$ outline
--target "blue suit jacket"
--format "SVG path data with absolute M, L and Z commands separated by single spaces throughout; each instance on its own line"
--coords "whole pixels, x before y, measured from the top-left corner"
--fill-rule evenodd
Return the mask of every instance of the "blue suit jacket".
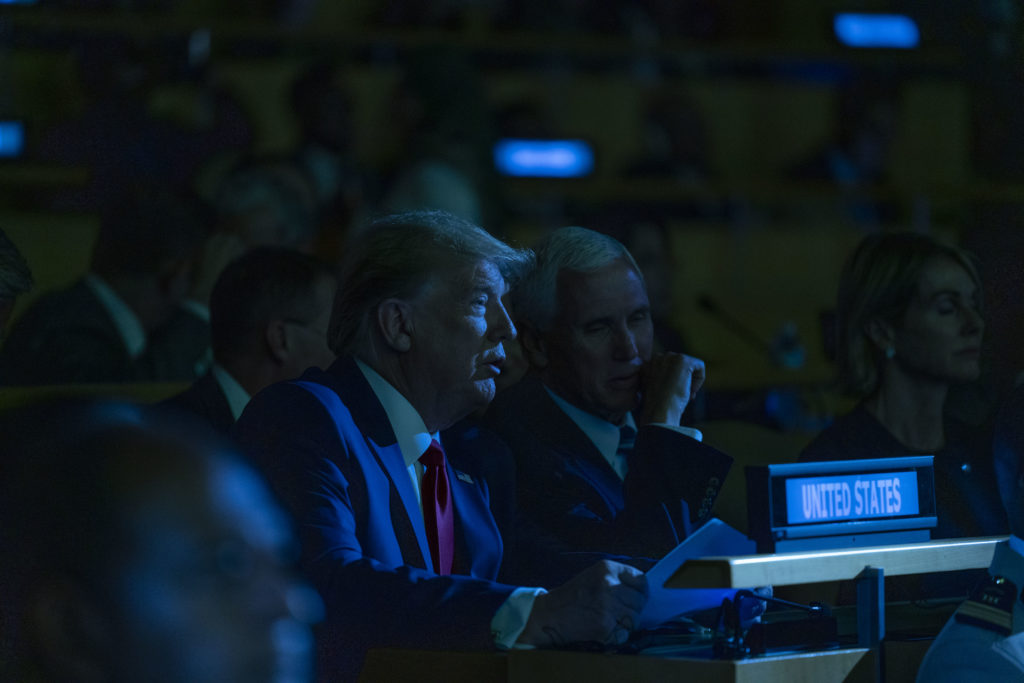
M 970 623 L 959 623 L 954 616 L 946 624 L 928 651 L 920 666 L 917 678 L 920 683 L 978 681 L 1024 681 L 1024 672 L 992 648 L 997 643 L 1004 640 L 1006 636 Z M 1008 541 L 997 545 L 989 571 L 990 575 L 1003 577 L 1013 582 L 1019 591 L 1024 584 L 1024 559 L 1010 548 Z M 1013 601 L 1011 638 L 1020 638 L 1024 628 L 1024 604 L 1017 593 Z
M 318 635 L 320 672 L 322 680 L 348 680 L 356 676 L 368 648 L 385 646 L 449 649 L 493 649 L 490 621 L 515 587 L 494 582 L 501 564 L 502 540 L 488 506 L 488 492 L 484 480 L 448 467 L 455 515 L 456 546 L 452 576 L 439 577 L 432 572 L 424 527 L 412 482 L 384 409 L 352 359 L 343 357 L 325 372 L 312 367 L 298 381 L 275 384 L 254 396 L 236 425 L 235 438 L 268 478 L 298 526 L 303 567 L 325 601 L 328 619 Z M 460 442 L 456 447 L 472 447 L 472 443 Z

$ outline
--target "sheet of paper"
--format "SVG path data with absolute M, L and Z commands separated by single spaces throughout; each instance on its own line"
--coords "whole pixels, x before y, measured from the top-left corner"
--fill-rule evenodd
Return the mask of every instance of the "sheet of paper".
M 652 628 L 677 616 L 720 606 L 724 598 L 733 596 L 737 589 L 665 589 L 664 584 L 687 559 L 711 556 L 729 556 L 756 553 L 756 544 L 740 532 L 716 518 L 712 518 L 665 556 L 646 573 L 649 587 L 649 599 L 640 619 L 640 628 Z

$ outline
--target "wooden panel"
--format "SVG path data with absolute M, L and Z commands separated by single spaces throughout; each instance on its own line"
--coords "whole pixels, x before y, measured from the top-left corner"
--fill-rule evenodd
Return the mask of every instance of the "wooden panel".
M 720 660 L 634 655 L 619 655 L 548 650 L 521 650 L 499 653 L 436 652 L 392 649 L 371 650 L 359 679 L 361 683 L 412 681 L 419 683 L 533 683 L 537 681 L 585 681 L 589 683 L 658 683 L 669 680 L 684 680 L 690 683 L 718 683 L 722 681 L 735 681 L 745 683 L 809 683 L 874 680 L 875 653 L 863 647 L 733 660 Z
M 853 579 L 867 566 L 883 568 L 886 576 L 892 576 L 985 568 L 991 563 L 995 545 L 1007 537 L 985 537 L 979 538 L 929 541 L 925 543 L 839 550 L 784 553 L 731 557 L 704 558 L 688 561 L 666 582 L 666 588 L 744 587 L 767 585 L 777 586 Z

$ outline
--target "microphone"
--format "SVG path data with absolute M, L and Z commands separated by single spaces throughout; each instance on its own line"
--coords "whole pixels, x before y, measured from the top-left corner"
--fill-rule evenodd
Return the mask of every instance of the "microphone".
M 806 359 L 806 354 L 797 334 L 796 326 L 791 322 L 785 322 L 770 343 L 766 341 L 756 332 L 722 309 L 709 294 L 699 294 L 697 301 L 699 308 L 713 317 L 735 335 L 766 356 L 774 365 L 785 368 L 794 369 L 802 367 Z

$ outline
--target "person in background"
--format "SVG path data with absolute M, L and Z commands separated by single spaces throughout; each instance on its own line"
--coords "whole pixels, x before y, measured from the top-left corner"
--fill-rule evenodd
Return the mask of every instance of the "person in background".
M 215 231 L 234 236 L 247 248 L 259 246 L 277 246 L 293 248 L 311 254 L 317 243 L 320 226 L 315 192 L 310 180 L 292 158 L 284 157 L 244 158 L 227 172 L 218 185 L 212 200 L 216 217 Z
M 5 234 L 0 229 L 0 344 L 3 340 L 5 335 L 5 328 L 15 305 L 17 297 L 30 291 L 33 285 L 33 278 L 30 268 L 17 248 Z
M 993 450 L 1001 500 L 1008 515 L 1011 532 L 1010 539 L 997 545 L 987 574 L 938 635 L 921 664 L 917 678 L 922 683 L 975 680 L 998 681 L 1020 680 L 1024 674 L 1024 603 L 1019 599 L 1020 587 L 1024 585 L 1024 386 L 1019 385 L 1011 394 L 997 418 L 994 433 Z
M 26 406 L 0 416 L 0 433 L 4 434 L 0 491 L 0 616 L 0 680 L 32 683 L 143 681 L 170 683 L 301 683 L 312 678 L 312 623 L 323 614 L 318 597 L 296 574 L 293 563 L 291 527 L 258 474 L 202 425 L 153 412 L 143 405 L 103 401 L 63 401 Z
M 675 352 L 654 353 L 651 307 L 642 273 L 628 250 L 614 238 L 582 227 L 565 227 L 551 233 L 537 246 L 537 267 L 511 290 L 513 311 L 530 370 L 521 382 L 502 391 L 484 415 L 484 425 L 507 442 L 515 456 L 518 509 L 527 523 L 556 538 L 563 550 L 659 558 L 710 517 L 711 508 L 733 459 L 702 442 L 699 431 L 681 426 L 682 415 L 704 382 L 705 368 L 701 360 Z M 540 567 L 535 580 L 546 581 L 558 566 Z
M 961 250 L 920 233 L 878 233 L 863 239 L 845 265 L 840 278 L 837 303 L 839 372 L 845 388 L 861 399 L 855 409 L 827 426 L 802 452 L 800 461 L 824 461 L 934 454 L 938 524 L 932 535 L 936 538 L 995 535 L 1007 532 L 1006 515 L 999 504 L 989 437 L 985 432 L 949 417 L 943 409 L 951 386 L 979 378 L 984 322 L 981 310 L 979 277 L 969 256 Z
M 369 649 L 383 647 L 474 650 L 529 646 L 557 646 L 579 641 L 623 643 L 636 625 L 647 596 L 646 578 L 637 569 L 608 561 L 598 562 L 551 592 L 495 582 L 502 563 L 502 539 L 488 504 L 489 481 L 454 465 L 459 451 L 472 451 L 467 461 L 494 458 L 489 444 L 469 438 L 451 442 L 438 432 L 490 402 L 502 367 L 505 341 L 516 333 L 502 301 L 508 284 L 531 264 L 531 253 L 510 247 L 464 219 L 442 212 L 415 212 L 384 217 L 359 232 L 341 276 L 329 330 L 332 349 L 340 358 L 325 371 L 310 368 L 299 380 L 273 385 L 251 399 L 232 435 L 266 475 L 298 523 L 305 569 L 325 601 L 328 621 L 320 639 L 320 670 L 327 680 L 354 680 Z
M 147 381 L 192 381 L 207 368 L 209 347 L 208 300 L 214 280 L 224 265 L 242 251 L 237 241 L 229 235 L 208 236 L 192 202 L 180 194 L 149 184 L 128 188 L 119 201 L 108 204 L 101 216 L 99 233 L 91 258 L 91 270 L 67 289 L 42 295 L 18 320 L 0 354 L 0 380 L 6 384 L 25 385 Z
M 210 328 L 214 362 L 209 371 L 184 391 L 168 399 L 163 403 L 198 415 L 227 435 L 252 395 L 273 383 L 297 377 L 309 366 L 325 368 L 335 359 L 327 344 L 327 330 L 336 283 L 331 269 L 313 257 L 282 247 L 257 247 L 246 252 L 223 271 L 215 284 L 210 301 Z

